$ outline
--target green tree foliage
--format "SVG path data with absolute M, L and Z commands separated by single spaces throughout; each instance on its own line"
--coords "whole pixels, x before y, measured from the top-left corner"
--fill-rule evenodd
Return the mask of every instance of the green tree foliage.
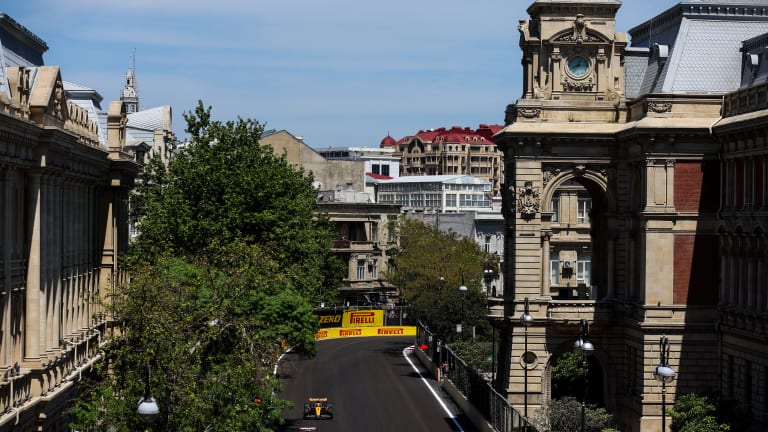
M 579 398 L 583 397 L 583 391 L 585 384 L 584 379 L 585 371 L 583 358 L 581 353 L 571 352 L 564 352 L 558 358 L 552 369 L 552 393 L 555 398 L 567 396 L 571 396 Z
M 315 214 L 315 194 L 311 178 L 289 166 L 284 157 L 275 156 L 271 148 L 259 145 L 262 126 L 253 120 L 222 123 L 210 121 L 210 111 L 200 103 L 195 113 L 185 115 L 194 140 L 190 147 L 172 159 L 167 168 L 154 159 L 146 168 L 131 202 L 141 230 L 124 263 L 131 282 L 117 288 L 107 307 L 118 328 L 104 350 L 106 360 L 95 374 L 82 382 L 79 399 L 71 411 L 73 430 L 143 431 L 136 409 L 148 382 L 162 412 L 151 428 L 157 431 L 201 431 L 270 430 L 279 424 L 281 412 L 289 403 L 279 399 L 279 381 L 271 374 L 280 353 L 288 346 L 295 346 L 311 356 L 318 322 L 311 311 L 321 292 L 335 290 L 339 276 L 327 268 L 339 268 L 330 252 L 331 226 L 326 219 Z
M 173 250 L 178 254 L 204 253 L 213 240 L 223 245 L 236 240 L 259 245 L 277 262 L 283 272 L 290 276 L 299 291 L 310 296 L 318 296 L 322 288 L 337 288 L 339 267 L 337 259 L 330 254 L 331 223 L 321 215 L 316 214 L 316 193 L 312 185 L 312 176 L 290 166 L 284 157 L 275 156 L 271 147 L 258 143 L 264 126 L 251 119 L 223 123 L 210 121 L 210 107 L 205 109 L 201 101 L 194 114 L 185 113 L 189 133 L 193 134 L 193 141 L 190 147 L 175 156 L 166 170 L 158 159 L 149 164 L 132 199 L 135 216 L 140 222 L 141 234 L 133 246 L 132 259 L 145 259 L 161 251 Z
M 575 398 L 571 397 L 565 397 L 560 399 L 555 399 L 545 402 L 542 406 L 534 415 L 534 423 L 541 432 L 578 432 L 582 431 L 581 425 L 582 403 Z M 584 408 L 584 431 L 591 432 L 599 432 L 608 429 L 612 420 L 612 415 L 603 408 L 592 405 L 586 405 Z
M 465 335 L 471 335 L 472 327 L 476 327 L 479 336 L 488 336 L 489 328 L 486 318 L 487 310 L 486 299 L 482 291 L 482 283 L 483 271 L 489 266 L 498 273 L 498 262 L 496 256 L 482 252 L 477 243 L 454 232 L 444 232 L 418 221 L 406 218 L 401 221 L 400 232 L 400 252 L 394 256 L 390 270 L 385 276 L 387 280 L 399 288 L 402 297 L 411 307 L 412 313 L 429 327 L 431 331 L 448 340 L 456 339 L 456 324 L 463 322 Z M 463 295 L 459 290 L 459 286 L 463 284 L 469 288 Z
M 673 408 L 667 411 L 672 418 L 671 432 L 722 432 L 731 430 L 730 424 L 724 423 L 720 423 L 717 416 L 718 410 L 716 403 L 708 397 L 704 395 L 692 393 L 677 396 Z

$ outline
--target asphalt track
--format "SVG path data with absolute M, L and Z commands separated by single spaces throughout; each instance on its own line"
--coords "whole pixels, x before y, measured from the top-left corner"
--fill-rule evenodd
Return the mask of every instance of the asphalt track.
M 293 354 L 287 355 L 281 368 L 283 379 L 283 391 L 279 396 L 292 402 L 296 405 L 283 414 L 289 426 L 316 426 L 319 432 L 347 431 L 388 432 L 460 431 L 469 432 L 477 431 L 439 388 L 432 372 L 424 369 L 413 354 L 404 355 L 403 349 L 413 344 L 413 337 L 370 337 L 326 340 L 317 342 L 317 356 L 312 359 L 303 359 Z M 334 420 L 303 420 L 303 403 L 310 397 L 327 397 L 333 405 Z

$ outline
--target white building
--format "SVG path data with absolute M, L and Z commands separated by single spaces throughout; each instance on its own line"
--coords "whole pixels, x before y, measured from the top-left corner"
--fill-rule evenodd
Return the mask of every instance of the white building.
M 491 211 L 491 185 L 489 181 L 466 175 L 438 175 L 434 176 L 405 176 L 388 180 L 384 179 L 375 180 L 377 202 L 401 205 L 404 212 L 428 212 L 451 213 L 474 211 Z

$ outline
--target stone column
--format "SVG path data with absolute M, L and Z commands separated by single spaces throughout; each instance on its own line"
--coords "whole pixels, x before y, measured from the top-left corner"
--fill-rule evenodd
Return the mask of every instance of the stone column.
M 542 269 L 542 280 L 541 295 L 545 297 L 551 296 L 551 288 L 550 269 L 549 271 L 550 263 L 550 246 L 551 232 L 546 232 L 542 234 L 542 242 L 543 246 L 542 253 L 543 258 Z
M 37 361 L 44 348 L 42 344 L 41 331 L 45 323 L 44 317 L 43 300 L 41 294 L 41 258 L 40 254 L 41 244 L 41 175 L 37 173 L 32 173 L 29 178 L 28 191 L 26 195 L 27 206 L 31 221 L 29 237 L 30 241 L 29 247 L 26 296 L 26 308 L 24 316 L 24 331 L 25 335 L 24 344 L 24 361 Z

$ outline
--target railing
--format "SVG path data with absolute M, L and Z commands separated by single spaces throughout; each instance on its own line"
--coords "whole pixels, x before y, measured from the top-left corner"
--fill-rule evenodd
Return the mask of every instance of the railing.
M 451 381 L 456 388 L 462 393 L 469 403 L 475 407 L 495 430 L 499 432 L 538 432 L 534 426 L 498 392 L 494 390 L 487 374 L 471 368 L 436 336 L 431 333 L 420 321 L 417 326 L 417 345 L 421 346 L 434 363 L 440 365 L 445 378 Z

